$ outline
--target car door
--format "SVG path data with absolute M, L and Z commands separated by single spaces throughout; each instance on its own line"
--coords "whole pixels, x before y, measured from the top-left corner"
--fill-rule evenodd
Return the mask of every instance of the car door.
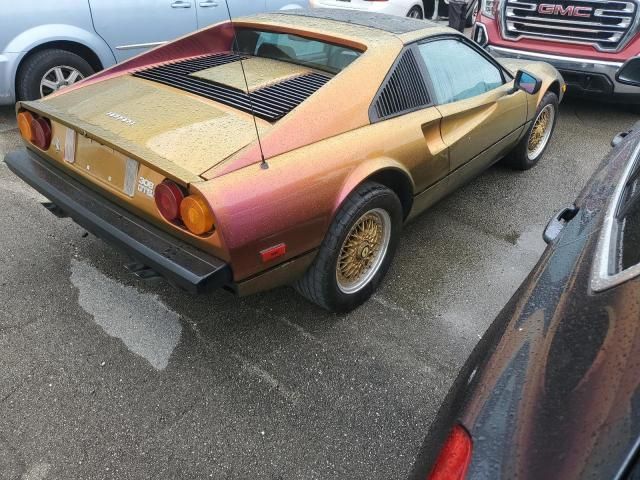
M 229 16 L 225 0 L 195 0 L 197 8 L 197 16 L 198 28 L 203 28 L 222 21 L 228 20 Z M 227 0 L 232 18 L 243 16 L 265 11 L 266 7 L 266 0 Z
M 197 26 L 195 0 L 139 0 L 134 2 L 130 0 L 90 0 L 91 11 L 95 30 L 109 45 L 117 60 L 121 61 L 145 51 L 150 48 L 171 40 L 195 30 Z
M 497 63 L 459 36 L 449 36 L 426 41 L 417 46 L 425 65 L 435 98 L 436 106 L 442 115 L 441 130 L 442 139 L 449 148 L 450 172 L 454 171 L 475 159 L 472 170 L 475 174 L 492 162 L 518 139 L 527 117 L 527 101 L 525 92 L 513 89 L 513 80 Z

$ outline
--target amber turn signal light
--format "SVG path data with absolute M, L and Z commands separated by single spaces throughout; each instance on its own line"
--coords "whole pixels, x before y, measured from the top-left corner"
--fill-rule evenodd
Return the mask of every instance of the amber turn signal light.
M 33 117 L 30 112 L 24 111 L 17 114 L 17 121 L 19 129 L 21 135 L 26 141 L 31 142 L 33 141 L 33 132 L 31 126 L 32 121 Z
M 213 229 L 213 217 L 207 204 L 204 199 L 196 195 L 190 195 L 183 200 L 180 206 L 180 213 L 182 220 L 187 228 L 194 234 L 199 235 L 206 233 Z

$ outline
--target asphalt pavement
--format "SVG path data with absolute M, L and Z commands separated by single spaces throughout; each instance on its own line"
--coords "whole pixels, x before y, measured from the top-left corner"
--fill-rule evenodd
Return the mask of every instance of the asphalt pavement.
M 562 106 L 556 132 L 542 162 L 529 172 L 515 172 L 498 165 L 406 226 L 395 262 L 381 289 L 363 306 L 347 316 L 331 315 L 304 300 L 288 287 L 241 299 L 222 290 L 199 298 L 175 290 L 161 281 L 143 282 L 122 268 L 128 259 L 68 220 L 56 218 L 38 203 L 45 200 L 0 165 L 0 478 L 5 479 L 401 479 L 409 471 L 420 444 L 459 367 L 490 323 L 543 252 L 542 228 L 555 210 L 574 199 L 606 152 L 613 134 L 633 124 L 638 116 L 613 106 L 568 99 Z M 21 144 L 11 108 L 0 109 L 0 157 Z

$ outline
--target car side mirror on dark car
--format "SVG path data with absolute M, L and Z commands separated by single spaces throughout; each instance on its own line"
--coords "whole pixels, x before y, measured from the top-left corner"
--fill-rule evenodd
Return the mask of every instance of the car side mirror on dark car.
M 514 86 L 514 90 L 521 90 L 527 93 L 532 95 L 537 93 L 540 89 L 542 84 L 541 80 L 532 74 L 523 70 L 519 70 L 516 74 Z
M 636 86 L 640 86 L 640 56 L 628 59 L 618 71 L 616 75 L 617 80 L 621 83 Z

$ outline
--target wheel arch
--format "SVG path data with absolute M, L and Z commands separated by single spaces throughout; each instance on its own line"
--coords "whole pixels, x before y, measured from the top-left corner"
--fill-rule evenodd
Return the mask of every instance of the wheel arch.
M 346 180 L 343 185 L 332 213 L 332 218 L 345 200 L 358 186 L 367 181 L 377 182 L 393 191 L 398 197 L 402 206 L 403 212 L 403 219 L 407 218 L 413 205 L 414 183 L 410 174 L 405 167 L 393 160 L 389 159 L 378 159 L 372 165 L 366 164 L 356 169 Z
M 104 40 L 93 33 L 82 28 L 71 25 L 40 25 L 23 32 L 11 40 L 7 46 L 7 51 L 25 52 L 15 63 L 12 72 L 13 80 L 10 85 L 16 90 L 18 75 L 26 60 L 32 55 L 43 50 L 57 48 L 73 52 L 81 56 L 97 71 L 109 67 L 117 62 L 111 50 Z
M 553 93 L 557 96 L 559 100 L 562 98 L 561 91 L 560 83 L 558 80 L 554 80 L 549 86 L 546 91 L 549 91 Z

